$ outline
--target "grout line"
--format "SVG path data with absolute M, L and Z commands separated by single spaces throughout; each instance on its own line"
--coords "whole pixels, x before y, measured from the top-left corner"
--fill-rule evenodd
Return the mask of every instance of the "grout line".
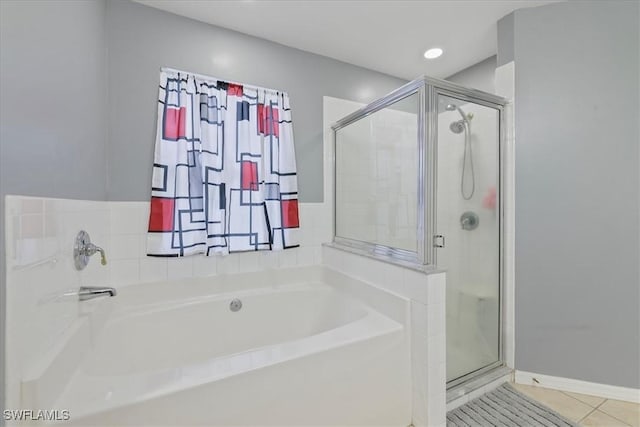
M 611 399 L 606 399 L 598 405 L 591 411 L 581 419 L 577 422 L 580 423 L 585 419 L 595 412 L 597 411 L 617 420 L 626 426 L 633 427 L 629 424 L 628 424 L 624 421 L 609 413 L 599 409 L 605 403 Z
M 590 396 L 604 399 L 602 402 L 595 406 L 594 406 L 575 397 L 571 395 L 567 392 L 560 390 L 556 390 L 559 391 L 565 395 L 579 401 L 580 402 L 595 409 L 596 409 L 602 405 L 602 404 L 608 400 L 609 399 L 604 398 L 604 397 L 592 395 L 587 395 Z M 548 390 L 552 390 L 554 389 L 550 389 Z
M 601 412 L 613 418 L 630 427 L 631 427 L 631 425 L 624 421 L 609 413 L 610 412 L 606 412 L 603 410 L 598 410 Z M 607 399 L 599 405 L 598 408 L 608 401 L 608 400 L 612 400 L 611 399 Z
M 576 422 L 579 424 L 593 413 L 597 411 L 597 407 L 595 408 L 591 408 L 593 409 L 589 412 L 583 417 L 579 420 Z
M 602 405 L 606 400 L 599 404 L 598 406 L 594 407 L 562 391 L 534 385 L 534 387 L 545 390 L 552 391 L 557 391 L 566 396 L 578 402 L 591 408 L 591 410 L 584 416 L 577 421 L 578 424 L 586 418 L 595 411 L 596 411 L 598 407 Z M 563 412 L 557 409 L 551 408 L 565 417 L 569 418 L 567 415 L 563 414 Z M 530 397 L 544 405 L 544 403 L 539 401 L 536 397 L 530 396 Z
M 600 404 L 595 407 L 597 409 L 598 409 L 605 403 L 610 399 L 606 399 L 606 397 Z

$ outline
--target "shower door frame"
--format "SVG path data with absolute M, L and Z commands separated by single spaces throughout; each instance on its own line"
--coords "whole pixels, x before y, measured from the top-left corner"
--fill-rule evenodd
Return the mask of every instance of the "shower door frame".
M 437 181 L 438 115 L 438 96 L 444 96 L 494 109 L 498 112 L 498 138 L 496 150 L 497 158 L 498 196 L 498 301 L 498 357 L 497 361 L 447 382 L 447 390 L 456 387 L 505 365 L 505 344 L 506 340 L 504 326 L 505 318 L 504 307 L 505 259 L 505 214 L 504 210 L 505 184 L 505 140 L 506 136 L 505 107 L 508 101 L 501 97 L 491 94 L 471 89 L 461 90 L 459 86 L 444 81 L 445 85 L 436 85 L 430 86 L 428 105 L 428 123 L 433 131 L 429 136 L 434 138 L 428 144 L 433 150 L 433 162 L 430 167 L 434 176 L 432 180 L 434 187 L 433 191 L 435 203 L 432 203 L 432 212 L 431 216 L 433 223 L 431 229 L 435 231 L 437 226 Z M 437 251 L 434 251 L 433 263 L 437 266 Z
M 438 172 L 437 168 L 438 124 L 438 95 L 446 96 L 492 108 L 498 112 L 498 139 L 497 144 L 498 166 L 497 164 L 499 213 L 498 294 L 498 361 L 457 378 L 447 383 L 447 389 L 458 386 L 505 365 L 505 331 L 504 288 L 506 264 L 505 259 L 505 190 L 506 164 L 506 135 L 505 110 L 508 100 L 500 96 L 436 78 L 421 76 L 381 98 L 346 116 L 331 126 L 333 133 L 333 241 L 334 245 L 356 250 L 385 261 L 405 265 L 409 262 L 413 268 L 424 269 L 437 269 L 437 249 L 434 244 L 437 233 L 437 204 Z M 385 108 L 400 100 L 414 94 L 418 94 L 418 133 L 417 137 L 418 159 L 416 252 L 369 242 L 360 241 L 336 235 L 337 205 L 337 170 L 336 166 L 337 148 L 337 132 L 348 125 Z

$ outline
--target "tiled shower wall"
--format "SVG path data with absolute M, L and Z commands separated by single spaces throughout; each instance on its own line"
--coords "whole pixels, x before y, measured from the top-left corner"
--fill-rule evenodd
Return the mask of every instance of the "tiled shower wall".
M 9 389 L 7 407 L 17 407 L 21 379 L 39 376 L 39 367 L 55 356 L 56 347 L 84 313 L 75 293 L 80 286 L 104 285 L 119 288 L 136 283 L 249 272 L 279 268 L 321 264 L 321 243 L 331 240 L 331 226 L 325 205 L 317 203 L 300 204 L 301 247 L 278 252 L 257 252 L 233 254 L 224 257 L 199 255 L 181 258 L 155 258 L 146 256 L 146 233 L 148 217 L 148 202 L 107 202 L 8 196 L 6 200 L 7 312 L 7 350 L 6 369 Z M 72 254 L 75 236 L 79 230 L 86 230 L 94 243 L 106 249 L 107 266 L 101 266 L 98 254 L 92 258 L 87 268 L 81 271 L 75 270 Z
M 368 241 L 408 250 L 416 251 L 417 208 L 416 204 L 417 184 L 417 159 L 418 152 L 416 141 L 418 133 L 417 124 L 417 114 L 390 108 L 385 108 L 364 119 L 352 123 L 338 131 L 336 149 L 337 175 L 339 179 L 336 187 L 337 213 L 338 217 L 336 235 L 362 241 Z

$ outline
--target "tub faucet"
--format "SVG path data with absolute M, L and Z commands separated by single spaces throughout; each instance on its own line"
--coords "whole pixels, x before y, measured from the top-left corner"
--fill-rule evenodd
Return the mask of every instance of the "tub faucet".
M 111 287 L 97 287 L 81 286 L 78 292 L 79 301 L 84 301 L 100 297 L 105 296 L 113 297 L 117 295 L 116 289 Z

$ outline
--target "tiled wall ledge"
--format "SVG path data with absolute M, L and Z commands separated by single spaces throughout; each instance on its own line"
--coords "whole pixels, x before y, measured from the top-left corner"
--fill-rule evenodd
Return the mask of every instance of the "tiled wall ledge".
M 445 272 L 446 270 L 435 266 L 427 265 L 422 265 L 399 259 L 394 258 L 358 248 L 334 242 L 329 242 L 322 245 L 329 247 L 373 259 L 377 261 L 383 262 L 409 269 L 426 274 L 432 274 Z

